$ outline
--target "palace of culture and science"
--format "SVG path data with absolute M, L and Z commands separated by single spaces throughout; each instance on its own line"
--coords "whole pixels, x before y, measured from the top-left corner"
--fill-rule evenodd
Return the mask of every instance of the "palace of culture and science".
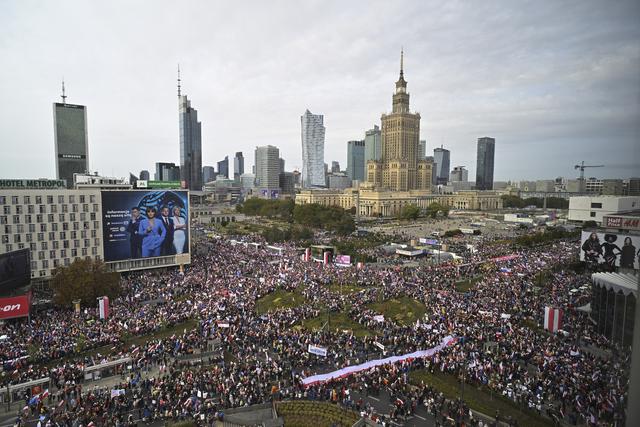
M 405 205 L 414 204 L 424 209 L 435 201 L 454 209 L 489 210 L 502 208 L 502 200 L 496 193 L 485 191 L 464 191 L 451 194 L 433 194 L 432 189 L 432 175 L 433 163 L 427 160 L 418 158 L 418 150 L 420 135 L 420 113 L 411 113 L 403 66 L 403 53 L 401 53 L 400 72 L 392 102 L 392 112 L 381 116 L 381 132 L 382 154 L 380 161 L 371 160 L 366 163 L 366 181 L 357 187 L 343 190 L 308 189 L 300 192 L 296 197 L 296 204 L 316 203 L 327 206 L 339 206 L 345 209 L 356 207 L 360 216 L 397 216 Z

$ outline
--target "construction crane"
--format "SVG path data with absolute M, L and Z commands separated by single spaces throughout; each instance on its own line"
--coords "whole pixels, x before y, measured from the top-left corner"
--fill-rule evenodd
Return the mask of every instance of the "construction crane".
M 575 164 L 574 169 L 580 169 L 580 180 L 583 181 L 584 181 L 584 170 L 587 168 L 593 168 L 604 167 L 604 165 L 586 165 L 585 166 L 584 161 L 582 161 L 581 164 L 576 165 Z

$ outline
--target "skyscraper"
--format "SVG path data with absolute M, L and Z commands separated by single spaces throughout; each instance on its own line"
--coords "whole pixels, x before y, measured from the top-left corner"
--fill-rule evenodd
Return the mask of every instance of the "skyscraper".
M 418 160 L 424 160 L 426 157 L 426 140 L 420 140 L 418 146 Z
M 355 141 L 348 141 L 347 154 L 347 175 L 352 181 L 354 180 L 363 181 L 365 176 L 365 140 Z
M 477 155 L 476 178 L 476 190 L 493 190 L 494 167 L 495 139 L 488 137 L 478 138 L 477 145 Z
M 445 184 L 449 181 L 450 161 L 450 151 L 446 149 L 442 146 L 434 149 L 434 160 L 437 165 L 437 173 L 436 171 L 437 180 L 436 184 Z
M 178 69 L 178 87 L 179 109 L 180 141 L 180 176 L 184 187 L 193 190 L 201 191 L 203 186 L 202 177 L 202 155 L 201 132 L 201 122 L 198 121 L 197 110 L 191 107 L 191 103 L 188 99 L 186 95 L 181 95 L 180 76 Z
M 394 191 L 404 191 L 416 189 L 425 190 L 430 189 L 431 183 L 431 164 L 422 159 L 418 159 L 418 148 L 420 129 L 420 114 L 410 112 L 409 105 L 409 95 L 407 91 L 407 83 L 404 79 L 403 68 L 403 52 L 401 52 L 400 73 L 392 99 L 392 112 L 381 116 L 382 127 L 381 131 L 382 151 L 381 161 L 370 160 L 367 164 L 367 181 L 377 186 Z
M 203 169 L 203 184 L 206 184 L 216 179 L 216 176 L 214 167 L 210 166 L 204 166 Z
M 139 177 L 140 180 L 144 180 L 148 181 L 150 178 L 150 174 L 148 170 L 141 170 L 139 175 L 140 179 Z
M 172 163 L 168 163 L 158 162 L 154 165 L 156 165 L 156 169 L 154 179 L 158 181 L 180 181 L 180 167 Z
M 308 109 L 301 117 L 302 160 L 303 161 L 302 174 L 303 187 L 325 186 L 324 157 L 325 128 L 323 124 L 323 115 L 314 115 Z
M 279 149 L 274 146 L 269 145 L 265 146 L 260 146 L 255 148 L 255 160 L 256 172 L 255 177 L 256 187 L 263 189 L 275 189 L 279 188 L 280 163 L 279 158 Z
M 286 172 L 285 171 L 285 159 L 283 158 L 279 158 L 279 169 L 280 173 Z
M 382 157 L 381 132 L 379 126 L 375 125 L 373 129 L 366 131 L 365 136 L 365 168 L 368 161 L 372 160 L 376 161 L 380 161 Z
M 228 156 L 225 156 L 225 158 L 217 163 L 218 175 L 228 179 L 229 177 L 229 161 Z
M 56 161 L 56 173 L 57 179 L 65 179 L 67 187 L 72 188 L 74 184 L 73 177 L 74 173 L 82 174 L 88 172 L 89 167 L 88 160 L 88 140 L 86 107 L 82 105 L 67 104 L 64 83 L 63 81 L 62 86 L 62 103 L 53 103 L 54 127 L 54 138 Z
M 336 173 L 340 172 L 340 165 L 338 161 L 332 161 L 331 166 L 331 173 Z
M 235 153 L 234 162 L 234 180 L 238 180 L 240 176 L 240 175 L 244 174 L 244 162 L 243 153 L 241 152 L 237 152 Z

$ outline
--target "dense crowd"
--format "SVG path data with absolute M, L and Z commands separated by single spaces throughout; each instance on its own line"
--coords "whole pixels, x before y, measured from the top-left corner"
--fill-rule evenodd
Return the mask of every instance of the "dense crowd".
M 53 385 L 47 398 L 27 398 L 18 420 L 39 416 L 43 425 L 135 425 L 133 420 L 190 419 L 206 426 L 223 416 L 224 410 L 279 399 L 318 399 L 336 402 L 357 410 L 374 419 L 383 419 L 364 400 L 351 397 L 386 390 L 396 402 L 389 415 L 394 419 L 408 415 L 422 404 L 440 420 L 473 422 L 464 402 L 448 400 L 427 385 L 409 387 L 408 374 L 415 368 L 464 376 L 469 383 L 481 385 L 541 415 L 569 424 L 610 425 L 624 416 L 630 349 L 619 348 L 594 334 L 586 314 L 574 309 L 589 301 L 589 291 L 570 293 L 589 279 L 563 266 L 577 256 L 578 242 L 566 240 L 535 248 L 513 249 L 509 243 L 485 240 L 466 256 L 463 265 L 448 263 L 410 268 L 344 268 L 305 262 L 292 244 L 285 244 L 283 256 L 274 255 L 265 249 L 220 238 L 198 240 L 193 262 L 183 274 L 175 270 L 123 275 L 123 295 L 112 302 L 111 317 L 100 321 L 94 308 L 77 314 L 65 309 L 52 309 L 34 314 L 30 322 L 14 321 L 0 325 L 0 360 L 3 364 L 0 387 L 49 376 Z M 388 355 L 404 354 L 436 346 L 446 335 L 458 336 L 458 342 L 429 359 L 384 366 L 334 381 L 304 387 L 300 379 Z M 107 389 L 82 390 L 83 371 L 86 367 L 130 356 L 132 368 L 122 375 L 121 384 Z M 370 304 L 398 297 L 411 297 L 426 305 L 426 315 L 415 324 L 405 325 L 388 318 L 381 320 Z M 349 330 L 307 330 L 301 326 L 302 321 L 326 312 L 343 312 L 376 335 L 358 337 Z M 256 300 L 278 289 L 295 290 L 304 296 L 304 302 L 294 308 L 256 313 Z M 563 333 L 551 334 L 536 327 L 546 305 L 565 309 Z M 214 363 L 196 367 L 182 366 L 181 356 L 209 349 L 212 342 L 219 343 Z M 156 338 L 142 344 L 127 344 L 127 337 L 142 336 L 194 320 L 193 325 L 167 338 Z M 482 277 L 469 293 L 456 292 L 455 282 L 469 277 Z M 349 294 L 330 291 L 329 284 L 358 284 L 363 290 Z M 329 349 L 326 359 L 306 351 L 309 343 Z M 539 286 L 535 275 L 550 270 L 550 282 Z M 84 357 L 89 349 L 99 349 Z

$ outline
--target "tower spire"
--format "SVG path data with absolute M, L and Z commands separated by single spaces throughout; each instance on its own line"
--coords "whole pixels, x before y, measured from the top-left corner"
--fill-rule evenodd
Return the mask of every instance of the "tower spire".
M 403 47 L 401 47 L 401 53 L 400 70 L 400 76 L 402 79 L 403 75 Z
M 181 95 L 181 86 L 180 69 L 179 65 L 178 63 L 177 76 L 177 92 L 179 98 Z
M 65 93 L 65 88 L 64 77 L 62 80 L 62 93 L 61 97 L 64 105 L 65 103 L 66 105 L 66 99 L 67 97 Z

